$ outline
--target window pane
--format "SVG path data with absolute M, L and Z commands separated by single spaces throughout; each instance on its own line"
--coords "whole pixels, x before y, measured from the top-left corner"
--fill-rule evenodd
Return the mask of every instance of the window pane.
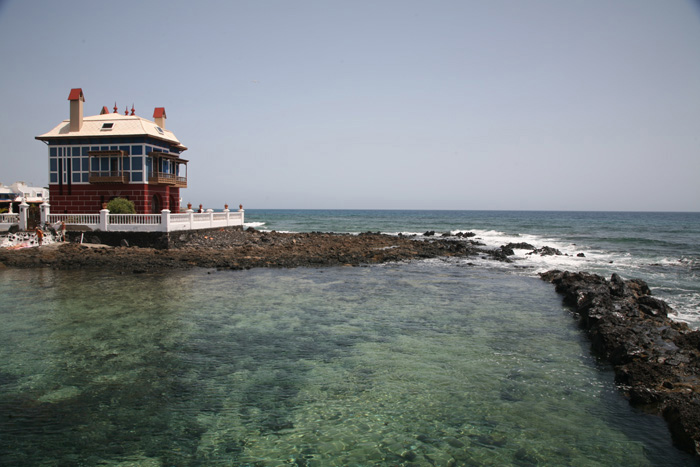
M 92 167 L 91 170 L 94 171 L 99 171 L 99 159 L 97 158 L 92 158 L 92 162 L 91 163 Z
M 51 147 L 49 151 L 50 153 L 50 157 L 56 157 L 58 152 L 56 147 Z
M 50 176 L 50 183 L 54 184 L 58 183 L 58 177 L 56 173 L 51 173 Z
M 88 171 L 89 169 L 89 159 L 88 157 L 84 157 L 80 160 L 82 160 L 82 170 L 84 171 Z
M 82 181 L 86 183 L 89 181 L 89 173 L 83 173 L 82 176 Z
M 54 172 L 57 171 L 57 159 L 50 159 L 50 171 Z
M 131 160 L 131 164 L 132 170 L 141 170 L 143 166 L 142 164 L 143 158 L 141 157 L 132 157 Z
M 72 177 L 72 181 L 77 183 L 81 181 L 81 174 L 77 173 L 73 173 Z
M 131 155 L 142 155 L 143 153 L 143 146 L 139 145 L 133 145 L 135 146 L 131 146 Z
M 124 165 L 123 169 L 126 170 L 130 170 L 130 159 L 129 157 L 125 157 L 123 160 L 123 165 Z
M 72 159 L 72 170 L 75 172 L 80 171 L 80 167 L 81 159 L 77 157 Z M 76 149 L 78 148 L 73 148 Z
M 132 172 L 131 175 L 131 181 L 134 182 L 142 182 L 143 180 L 141 171 L 137 171 L 139 172 Z

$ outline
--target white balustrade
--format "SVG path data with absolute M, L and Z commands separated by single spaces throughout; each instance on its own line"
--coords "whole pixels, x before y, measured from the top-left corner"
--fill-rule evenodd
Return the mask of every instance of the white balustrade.
M 0 214 L 0 223 L 7 224 L 15 224 L 19 222 L 19 214 L 11 214 L 3 213 L 5 214 Z
M 162 214 L 109 214 L 109 225 L 154 225 L 161 224 Z
M 98 214 L 49 214 L 47 217 L 47 223 L 52 224 L 63 222 L 67 225 L 73 224 L 74 225 L 82 225 L 90 227 L 99 225 L 100 215 Z
M 67 226 L 73 225 L 95 230 L 122 232 L 161 232 L 180 231 L 237 226 L 243 226 L 244 220 L 244 210 L 230 212 L 227 208 L 222 212 L 216 212 L 212 210 L 202 213 L 194 213 L 191 209 L 184 213 L 173 214 L 168 210 L 163 210 L 161 214 L 112 214 L 106 209 L 101 210 L 99 214 L 56 214 L 50 213 L 50 206 L 45 202 L 42 206 L 42 222 L 52 225 L 62 222 Z M 0 223 L 21 223 L 22 218 L 21 214 L 0 214 Z

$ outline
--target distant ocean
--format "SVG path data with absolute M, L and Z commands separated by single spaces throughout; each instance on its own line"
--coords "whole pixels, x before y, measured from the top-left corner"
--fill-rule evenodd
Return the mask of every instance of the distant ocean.
M 700 327 L 700 213 L 648 212 L 566 212 L 544 211 L 488 211 L 324 210 L 246 210 L 246 220 L 249 225 L 265 230 L 302 232 L 321 231 L 358 233 L 372 231 L 421 235 L 427 231 L 435 231 L 438 236 L 444 233 L 472 232 L 478 235 L 476 239 L 494 248 L 510 243 L 526 242 L 538 248 L 546 245 L 559 249 L 565 256 L 528 256 L 529 250 L 516 250 L 513 264 L 494 264 L 490 261 L 478 263 L 486 267 L 498 267 L 520 274 L 533 275 L 554 268 L 573 271 L 586 271 L 608 276 L 615 272 L 627 279 L 640 278 L 648 282 L 654 294 L 670 303 L 677 312 L 676 319 L 687 322 L 695 328 Z
M 696 460 L 674 448 L 663 419 L 633 409 L 615 386 L 612 370 L 591 356 L 589 343 L 551 285 L 536 277 L 540 271 L 556 268 L 642 278 L 677 310 L 677 319 L 699 325 L 700 213 L 596 213 L 572 212 L 265 210 L 246 210 L 247 225 L 263 230 L 289 231 L 376 232 L 412 234 L 474 232 L 477 239 L 494 248 L 515 241 L 556 248 L 566 255 L 539 257 L 518 249 L 512 264 L 476 258 L 429 260 L 351 268 L 252 269 L 243 271 L 177 270 L 124 276 L 110 271 L 59 271 L 51 269 L 0 269 L 0 465 L 207 466 L 259 466 L 636 465 L 696 465 Z

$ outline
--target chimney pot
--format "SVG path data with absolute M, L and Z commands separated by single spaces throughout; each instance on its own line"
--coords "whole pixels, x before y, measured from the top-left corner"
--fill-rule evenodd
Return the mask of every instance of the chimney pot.
M 81 88 L 74 88 L 70 91 L 68 99 L 70 102 L 70 115 L 69 132 L 77 132 L 81 130 L 83 122 L 83 102 L 85 101 L 83 92 Z
M 154 120 L 157 126 L 163 129 L 165 129 L 165 125 L 166 113 L 164 107 L 159 107 L 154 109 L 154 115 L 153 113 Z

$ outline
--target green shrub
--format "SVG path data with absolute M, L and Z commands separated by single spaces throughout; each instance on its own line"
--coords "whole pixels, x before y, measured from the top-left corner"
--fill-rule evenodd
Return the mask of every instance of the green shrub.
M 132 201 L 122 198 L 114 198 L 107 203 L 107 208 L 111 214 L 135 214 L 136 212 L 134 203 Z

